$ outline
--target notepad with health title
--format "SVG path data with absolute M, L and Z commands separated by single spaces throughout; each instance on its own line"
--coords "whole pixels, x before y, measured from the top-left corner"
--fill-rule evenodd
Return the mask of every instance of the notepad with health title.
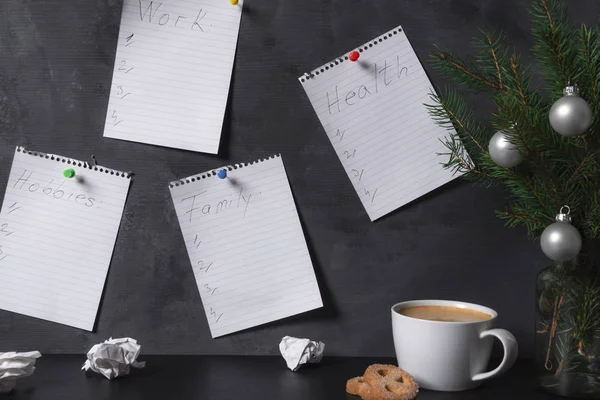
M 431 119 L 425 106 L 434 90 L 403 29 L 398 27 L 298 78 L 306 93 L 363 205 L 372 221 L 381 217 L 454 179 L 452 172 L 441 167 L 438 153 L 447 151 L 441 140 L 447 135 L 447 130 L 439 126 Z M 348 56 L 354 50 L 359 52 L 360 58 L 355 62 L 349 61 Z
M 318 308 L 323 305 L 315 274 L 281 156 L 274 156 L 257 162 L 224 167 L 228 176 L 221 180 L 216 173 L 219 169 L 172 182 L 170 188 L 172 198 L 212 336 L 214 338 Z
M 228 0 L 124 0 L 112 82 L 104 130 L 105 137 L 214 154 L 218 151 L 235 56 L 243 4 L 243 0 L 234 5 Z
M 14 157 L 0 213 L 0 309 L 6 310 L 91 331 L 94 326 L 130 183 L 129 174 L 65 157 L 17 148 Z M 72 168 L 75 177 L 66 178 L 63 172 Z

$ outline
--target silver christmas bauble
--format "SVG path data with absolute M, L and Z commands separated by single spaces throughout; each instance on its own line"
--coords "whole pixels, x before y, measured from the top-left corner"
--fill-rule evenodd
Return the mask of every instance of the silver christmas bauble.
M 574 258 L 581 251 L 582 241 L 581 236 L 577 229 L 571 224 L 570 209 L 567 213 L 563 213 L 563 209 L 569 206 L 564 206 L 556 217 L 556 222 L 546 227 L 541 236 L 540 241 L 542 251 L 551 259 L 558 262 L 567 261 Z
M 504 131 L 499 131 L 494 134 L 489 143 L 488 149 L 490 156 L 495 163 L 501 167 L 510 168 L 520 164 L 523 158 L 521 154 L 514 144 L 509 141 Z
M 590 127 L 592 120 L 592 111 L 590 106 L 583 98 L 579 96 L 579 91 L 577 87 L 573 86 L 568 86 L 563 90 L 564 96 L 556 101 L 552 106 L 549 112 L 549 120 L 552 127 L 556 132 L 562 135 L 571 137 L 581 135 Z

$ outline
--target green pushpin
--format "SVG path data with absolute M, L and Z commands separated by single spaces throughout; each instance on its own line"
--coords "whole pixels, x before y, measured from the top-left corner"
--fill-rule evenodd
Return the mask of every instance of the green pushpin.
M 70 168 L 65 170 L 64 170 L 63 174 L 65 178 L 71 178 L 75 177 L 76 173 L 75 173 L 74 169 Z

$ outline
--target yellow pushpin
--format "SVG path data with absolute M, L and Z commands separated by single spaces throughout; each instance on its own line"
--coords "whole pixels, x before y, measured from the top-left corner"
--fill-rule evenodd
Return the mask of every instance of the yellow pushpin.
M 238 5 L 239 1 L 240 0 L 229 0 L 231 5 Z

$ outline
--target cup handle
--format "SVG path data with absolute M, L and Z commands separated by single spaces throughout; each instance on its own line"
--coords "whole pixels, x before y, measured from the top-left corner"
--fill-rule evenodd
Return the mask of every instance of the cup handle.
M 502 361 L 498 367 L 491 371 L 477 374 L 471 378 L 474 381 L 478 381 L 487 379 L 502 374 L 512 367 L 517 358 L 518 352 L 518 344 L 513 334 L 506 330 L 502 329 L 490 329 L 492 330 L 483 331 L 480 335 L 480 339 L 490 336 L 494 336 L 500 340 L 504 349 L 504 356 Z

